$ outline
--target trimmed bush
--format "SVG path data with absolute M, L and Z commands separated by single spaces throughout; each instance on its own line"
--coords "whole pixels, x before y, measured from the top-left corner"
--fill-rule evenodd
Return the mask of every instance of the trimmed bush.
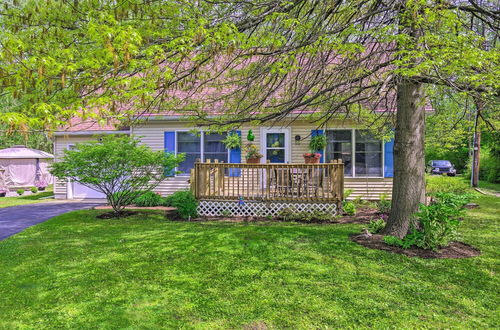
M 30 191 L 34 194 L 38 192 L 38 188 L 36 187 L 32 187 L 31 186 Z
M 133 204 L 140 207 L 149 207 L 162 206 L 165 204 L 165 200 L 162 196 L 157 193 L 150 191 L 146 191 L 148 192 L 144 192 L 136 198 L 134 200 Z
M 194 196 L 191 191 L 186 190 L 177 191 L 177 192 L 165 198 L 165 205 L 177 208 L 179 216 L 183 219 L 187 219 L 192 218 L 197 216 L 197 212 L 198 202 Z
M 24 194 L 25 192 L 25 190 L 23 189 L 20 189 L 16 190 L 16 193 L 20 196 Z

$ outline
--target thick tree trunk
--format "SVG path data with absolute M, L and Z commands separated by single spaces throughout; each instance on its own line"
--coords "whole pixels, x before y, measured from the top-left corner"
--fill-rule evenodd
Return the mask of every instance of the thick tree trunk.
M 391 210 L 384 233 L 402 238 L 406 235 L 414 218 L 413 214 L 418 211 L 419 204 L 425 202 L 425 168 L 424 151 L 425 99 L 422 84 L 404 80 L 398 85 L 397 98 L 397 108 L 394 150 L 394 174 Z

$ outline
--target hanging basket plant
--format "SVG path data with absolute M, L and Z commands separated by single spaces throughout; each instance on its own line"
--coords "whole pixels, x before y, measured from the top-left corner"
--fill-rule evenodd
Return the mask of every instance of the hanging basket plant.
M 222 142 L 223 142 L 225 146 L 229 149 L 237 149 L 241 148 L 242 141 L 241 140 L 241 136 L 239 135 L 235 132 L 230 132 L 226 137 Z

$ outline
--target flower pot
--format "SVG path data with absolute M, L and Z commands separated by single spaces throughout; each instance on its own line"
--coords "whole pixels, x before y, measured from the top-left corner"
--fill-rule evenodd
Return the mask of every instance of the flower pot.
M 315 164 L 320 163 L 320 157 L 310 156 L 304 156 L 305 163 L 308 164 Z
M 256 164 L 260 163 L 260 159 L 262 158 L 248 158 L 247 161 L 247 163 Z

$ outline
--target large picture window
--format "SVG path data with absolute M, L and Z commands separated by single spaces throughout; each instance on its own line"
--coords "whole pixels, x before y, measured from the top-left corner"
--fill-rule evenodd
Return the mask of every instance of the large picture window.
M 185 153 L 185 159 L 178 167 L 178 171 L 188 174 L 193 167 L 195 162 L 198 158 L 204 161 L 208 159 L 214 160 L 217 159 L 222 162 L 228 162 L 228 150 L 222 142 L 225 138 L 225 134 L 206 133 L 194 134 L 190 132 L 185 132 L 179 131 L 177 134 L 177 154 Z
M 348 129 L 344 130 L 327 130 L 325 134 L 327 138 L 327 145 L 325 149 L 325 163 L 335 159 L 342 159 L 345 168 L 344 175 L 350 177 L 383 177 L 383 146 L 382 141 L 377 139 L 367 130 L 359 130 Z
M 352 176 L 352 130 L 330 130 L 326 131 L 327 143 L 325 154 L 325 161 L 330 162 L 331 160 L 342 159 L 344 166 L 344 176 Z
M 356 154 L 355 155 L 355 176 L 360 177 L 381 177 L 383 168 L 382 163 L 382 142 L 374 137 L 367 130 L 356 130 L 355 145 Z

